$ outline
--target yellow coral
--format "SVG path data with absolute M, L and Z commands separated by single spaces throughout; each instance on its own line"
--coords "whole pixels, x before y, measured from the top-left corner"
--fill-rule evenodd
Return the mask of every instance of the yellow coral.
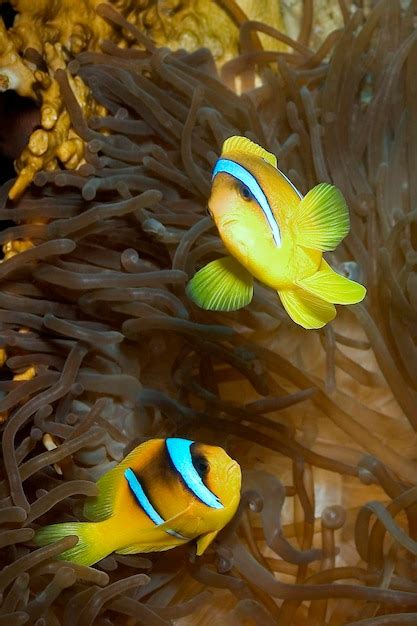
M 65 55 L 61 43 L 53 44 L 45 43 L 44 54 L 51 75 L 38 71 L 34 75 L 43 88 L 43 100 L 41 108 L 41 128 L 35 130 L 32 134 L 26 147 L 16 162 L 16 167 L 19 175 L 9 193 L 10 198 L 14 199 L 18 197 L 32 180 L 35 174 L 42 169 L 54 170 L 61 164 L 67 169 L 76 169 L 83 161 L 84 147 L 83 142 L 72 128 L 71 121 L 60 94 L 59 86 L 53 75 L 57 69 L 66 69 Z M 73 77 L 68 74 L 68 78 L 72 89 L 83 111 L 84 116 L 88 118 L 91 114 L 101 112 L 102 108 L 95 104 L 90 95 L 89 89 L 79 77 Z
M 31 380 L 36 374 L 36 370 L 34 366 L 30 366 L 30 367 L 23 371 L 22 373 L 13 375 L 13 380 L 15 381 L 24 381 Z
M 13 381 L 26 381 L 30 380 L 36 376 L 36 370 L 35 366 L 30 366 L 22 372 L 18 374 L 13 374 Z M 7 352 L 5 348 L 0 348 L 0 367 L 3 367 L 8 357 Z M 9 412 L 7 410 L 0 413 L 0 424 L 5 422 L 7 420 Z M 22 328 L 17 332 L 28 332 L 28 329 Z
M 28 64 L 21 56 L 17 47 L 15 38 L 10 35 L 10 31 L 7 31 L 2 20 L 0 20 L 0 91 L 5 91 L 9 89 L 13 89 L 23 96 L 34 96 L 33 87 L 33 71 Z
M 18 177 L 9 194 L 11 199 L 17 199 L 41 169 L 52 170 L 62 166 L 68 169 L 76 169 L 83 161 L 84 143 L 73 129 L 54 75 L 57 68 L 66 69 L 68 62 L 77 54 L 84 50 L 98 50 L 103 39 L 109 39 L 123 46 L 134 45 L 129 35 L 116 28 L 99 16 L 96 10 L 103 0 L 12 0 L 11 4 L 17 12 L 13 27 L 7 30 L 0 19 L 0 91 L 13 88 L 20 95 L 35 98 L 35 92 L 41 103 L 41 127 L 33 132 L 27 145 L 15 164 Z M 157 0 L 113 0 L 110 4 L 134 24 L 149 35 L 159 45 L 168 45 L 172 49 L 184 48 L 189 51 L 202 47 L 209 47 L 219 64 L 236 55 L 238 48 L 238 14 L 256 20 L 260 20 L 282 30 L 283 26 L 279 0 L 272 3 L 266 0 Z M 85 118 L 104 112 L 91 100 L 90 91 L 79 78 L 68 76 Z M 30 59 L 35 55 L 24 55 L 31 47 L 45 61 L 47 71 L 39 70 Z M 259 39 L 270 49 L 279 49 L 280 43 L 262 34 Z
M 33 243 L 29 240 L 13 240 L 15 241 L 10 241 L 4 244 L 2 248 L 4 256 L 3 260 L 6 260 L 12 257 L 21 252 L 33 247 Z
M 56 449 L 58 447 L 54 439 L 50 433 L 45 433 L 43 436 L 42 441 L 45 447 L 48 451 Z M 63 475 L 63 472 L 60 465 L 56 463 L 53 466 L 57 474 L 62 475 Z

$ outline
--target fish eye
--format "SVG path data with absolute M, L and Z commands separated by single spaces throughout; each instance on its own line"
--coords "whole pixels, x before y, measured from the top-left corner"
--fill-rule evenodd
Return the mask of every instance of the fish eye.
M 209 463 L 207 459 L 201 456 L 194 458 L 193 463 L 195 468 L 200 477 L 202 478 L 207 475 L 208 472 L 210 467 Z
M 252 193 L 246 185 L 240 184 L 239 187 L 239 192 L 241 196 L 245 201 L 249 201 L 253 199 Z

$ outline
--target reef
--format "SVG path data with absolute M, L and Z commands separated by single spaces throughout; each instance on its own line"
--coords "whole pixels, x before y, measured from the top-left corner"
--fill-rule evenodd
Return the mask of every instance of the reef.
M 415 2 L 403 9 L 398 1 L 382 0 L 365 17 L 360 9 L 352 13 L 340 2 L 344 26 L 328 35 L 316 51 L 309 48 L 312 2 L 305 3 L 299 39 L 292 40 L 267 25 L 244 22 L 240 32 L 243 53 L 223 66 L 220 77 L 212 53 L 203 49 L 190 53 L 161 48 L 107 4 L 96 7 L 100 17 L 138 43 L 128 48 L 104 40 L 101 51 L 84 51 L 54 75 L 73 130 L 85 145 L 84 162 L 76 171 L 41 171 L 16 203 L 7 199 L 13 180 L 1 188 L 0 218 L 14 223 L 0 233 L 2 245 L 13 241 L 15 253 L 0 264 L 2 461 L 0 491 L 1 585 L 0 623 L 76 626 L 207 624 L 211 623 L 313 626 L 412 624 L 417 622 L 417 549 L 416 430 L 417 212 L 415 208 L 417 43 Z M 303 193 L 320 181 L 334 182 L 343 192 L 351 210 L 351 234 L 329 258 L 333 267 L 366 283 L 368 295 L 364 303 L 339 312 L 335 322 L 319 332 L 297 329 L 279 305 L 275 294 L 258 285 L 252 305 L 234 314 L 210 313 L 197 309 L 185 298 L 184 285 L 195 270 L 224 251 L 206 209 L 211 169 L 226 136 L 243 133 L 277 155 L 279 166 Z M 244 481 L 240 511 L 205 556 L 196 559 L 191 546 L 162 554 L 107 557 L 92 569 L 54 559 L 74 542 L 73 537 L 37 550 L 31 541 L 38 525 L 80 518 L 84 496 L 96 494 L 95 480 L 144 438 L 175 434 L 222 445 L 242 466 Z M 84 84 L 107 114 L 87 116 L 77 96 L 77 79 Z M 259 50 L 251 38 L 255 29 L 292 47 L 285 52 Z M 245 89 L 241 96 L 234 88 L 238 79 Z
M 27 144 L 16 160 L 16 168 L 19 175 L 9 193 L 11 198 L 17 198 L 32 181 L 35 174 L 42 169 L 52 170 L 62 167 L 73 170 L 84 163 L 84 144 L 74 129 L 55 77 L 56 69 L 65 69 L 74 56 L 86 50 L 94 51 L 100 48 L 100 43 L 104 38 L 124 48 L 134 48 L 138 46 L 136 39 L 124 34 L 116 24 L 110 24 L 99 15 L 96 8 L 103 0 L 82 0 L 76 3 L 72 0 L 15 0 L 9 3 L 17 13 L 9 30 L 0 19 L 0 92 L 11 89 L 21 96 L 33 99 L 39 106 L 39 119 L 34 116 L 33 127 L 40 126 L 33 131 Z M 190 51 L 206 46 L 211 49 L 217 62 L 222 63 L 238 54 L 239 26 L 245 19 L 262 20 L 276 28 L 282 28 L 283 24 L 278 1 L 272 4 L 267 1 L 253 3 L 243 0 L 238 3 L 201 0 L 114 0 L 109 3 L 131 23 L 150 36 L 157 46 L 167 45 L 174 50 L 181 48 Z M 72 87 L 87 119 L 94 114 L 104 114 L 103 107 L 97 104 L 79 76 L 72 80 Z M 285 44 L 263 34 L 260 39 L 270 48 L 281 49 Z M 258 46 L 263 47 L 259 37 Z

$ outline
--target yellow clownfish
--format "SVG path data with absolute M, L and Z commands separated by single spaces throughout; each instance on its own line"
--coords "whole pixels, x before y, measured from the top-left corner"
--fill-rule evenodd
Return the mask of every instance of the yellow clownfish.
M 87 499 L 84 509 L 84 516 L 91 522 L 73 522 L 50 525 L 37 531 L 35 535 L 35 544 L 42 546 L 71 535 L 78 535 L 79 541 L 74 547 L 62 553 L 59 558 L 83 565 L 92 565 L 114 551 L 121 555 L 142 552 L 164 551 L 197 538 L 197 555 L 201 555 L 215 538 L 217 534 L 233 517 L 240 501 L 241 473 L 238 463 L 228 456 L 222 448 L 203 444 L 180 438 L 151 439 L 138 446 L 118 465 L 102 476 L 97 483 L 99 490 L 98 496 Z
M 349 219 L 348 208 L 340 191 L 332 185 L 323 182 L 310 190 L 304 197 L 278 168 L 276 157 L 245 137 L 233 136 L 224 142 L 221 157 L 217 160 L 213 172 L 213 183 L 208 205 L 210 213 L 226 248 L 231 255 L 211 262 L 196 273 L 187 286 L 187 295 L 200 307 L 207 310 L 228 311 L 237 310 L 249 304 L 253 296 L 253 276 L 277 292 L 289 316 L 298 324 L 307 329 L 320 328 L 336 316 L 335 304 L 354 304 L 365 298 L 366 290 L 362 285 L 334 272 L 323 258 L 322 253 L 336 248 L 349 232 Z

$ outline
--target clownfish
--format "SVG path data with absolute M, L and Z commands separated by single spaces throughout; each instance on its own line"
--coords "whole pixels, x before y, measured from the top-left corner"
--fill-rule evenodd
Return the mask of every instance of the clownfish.
M 221 155 L 214 167 L 208 208 L 226 248 L 231 255 L 211 262 L 197 272 L 189 282 L 186 289 L 188 297 L 203 309 L 221 311 L 237 310 L 249 304 L 253 296 L 253 277 L 276 291 L 288 315 L 298 324 L 307 329 L 320 328 L 333 319 L 337 313 L 334 304 L 353 304 L 361 301 L 367 292 L 364 286 L 333 271 L 323 257 L 323 252 L 334 250 L 347 235 L 350 229 L 348 208 L 341 193 L 335 186 L 325 183 L 318 184 L 303 197 L 293 184 L 277 167 L 277 158 L 244 136 L 232 136 L 224 142 Z
M 120 463 L 97 480 L 98 496 L 87 498 L 83 511 L 88 522 L 74 522 L 55 524 L 36 530 L 35 541 L 38 546 L 43 546 L 70 535 L 78 535 L 78 544 L 59 555 L 61 559 L 88 566 L 97 562 L 113 552 L 124 555 L 142 552 L 164 551 L 197 539 L 196 553 L 199 557 L 215 538 L 218 532 L 231 520 L 237 509 L 240 500 L 241 472 L 239 465 L 222 448 L 179 438 L 151 439 L 138 446 Z

